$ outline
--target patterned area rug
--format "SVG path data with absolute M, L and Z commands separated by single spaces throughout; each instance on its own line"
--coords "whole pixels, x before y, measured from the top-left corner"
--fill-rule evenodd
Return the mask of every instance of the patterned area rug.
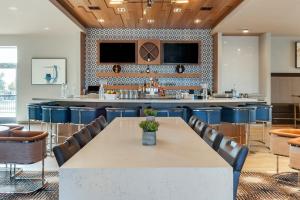
M 238 194 L 238 200 L 300 200 L 300 189 L 297 185 L 297 173 L 291 173 L 283 174 L 276 176 L 276 180 L 273 176 L 265 173 L 243 172 L 240 180 L 240 184 Z M 30 194 L 25 195 L 17 194 L 19 195 L 7 194 L 0 194 L 0 199 L 3 200 L 58 200 L 58 172 L 46 172 L 46 178 L 48 182 L 48 186 L 43 190 Z M 22 175 L 25 176 L 32 177 L 37 176 L 37 173 L 27 173 Z M 288 181 L 289 183 L 285 182 Z
M 48 183 L 47 187 L 45 189 L 29 194 L 1 194 L 0 192 L 0 199 L 3 200 L 57 200 L 59 199 L 58 194 L 59 189 L 58 180 L 58 172 L 45 172 L 45 176 Z M 25 173 L 21 173 L 19 176 L 30 178 L 40 178 L 41 174 L 36 172 L 32 172 L 32 173 L 27 172 Z M 1 182 L 0 180 L 0 187 L 4 187 L 5 186 L 1 185 L 3 181 Z
M 298 175 L 297 173 L 284 173 L 274 176 L 265 173 L 243 172 L 240 179 L 240 183 L 238 193 L 238 200 L 300 200 L 300 189 L 297 185 L 297 181 Z

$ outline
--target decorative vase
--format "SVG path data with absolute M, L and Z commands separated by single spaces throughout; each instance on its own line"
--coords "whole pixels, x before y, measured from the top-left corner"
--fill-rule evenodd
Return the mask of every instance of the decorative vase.
M 155 121 L 155 116 L 146 116 L 146 120 L 149 121 Z
M 143 131 L 142 142 L 142 144 L 148 146 L 152 145 L 156 145 L 156 132 L 147 132 Z

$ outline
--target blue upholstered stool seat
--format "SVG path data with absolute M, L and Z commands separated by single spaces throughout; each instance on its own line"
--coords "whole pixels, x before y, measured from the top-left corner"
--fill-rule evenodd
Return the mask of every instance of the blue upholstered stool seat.
M 270 122 L 272 121 L 272 106 L 270 105 L 254 105 L 257 107 L 256 114 L 256 119 L 257 121 Z
M 140 115 L 140 108 L 104 108 L 106 109 L 107 121 L 109 124 L 114 118 L 119 117 L 139 117 Z
M 187 122 L 188 120 L 187 116 L 187 112 L 186 108 L 183 108 L 179 107 L 177 108 L 155 108 L 153 109 L 157 111 L 157 117 L 180 117 L 185 121 Z
M 71 123 L 76 124 L 88 124 L 98 117 L 99 116 L 104 113 L 104 109 L 102 108 L 84 107 L 69 107 L 71 116 L 70 121 Z
M 42 120 L 42 111 L 41 104 L 36 104 L 32 103 L 34 104 L 29 104 L 27 105 L 28 111 L 28 119 L 31 120 L 38 120 L 38 121 Z
M 221 122 L 221 112 L 222 108 L 220 107 L 199 107 L 201 108 L 196 108 L 192 110 L 192 115 L 194 115 L 199 118 L 199 120 L 208 124 L 220 124 Z
M 68 123 L 70 120 L 70 112 L 68 108 L 63 106 L 42 106 L 42 120 L 43 122 L 60 123 Z
M 256 122 L 256 107 L 254 106 L 237 106 L 233 107 L 223 107 L 221 114 L 221 118 L 223 122 L 231 123 L 236 124 L 243 124 L 252 123 Z

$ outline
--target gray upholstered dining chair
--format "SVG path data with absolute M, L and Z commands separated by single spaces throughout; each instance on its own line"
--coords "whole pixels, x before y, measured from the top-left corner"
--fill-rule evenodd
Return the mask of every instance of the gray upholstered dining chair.
M 202 139 L 205 132 L 207 129 L 211 129 L 206 123 L 199 120 L 198 120 L 195 125 L 194 128 L 194 130 Z
M 54 147 L 53 150 L 55 157 L 60 168 L 60 166 L 61 166 L 67 161 L 75 154 L 79 151 L 81 147 L 80 146 L 76 139 L 72 136 L 67 139 L 66 140 L 64 143 Z
M 194 115 L 192 115 L 189 120 L 188 123 L 188 124 L 191 128 L 195 128 L 194 127 L 196 123 L 199 119 Z
M 227 137 L 223 137 L 220 146 L 218 150 L 219 155 L 230 164 L 233 168 L 233 199 L 235 200 L 236 199 L 239 181 L 240 174 L 249 151 L 248 147 L 247 147 L 243 145 L 239 144 Z
M 83 147 L 92 140 L 92 137 L 88 129 L 86 128 L 82 128 L 81 130 L 73 134 L 73 136 L 77 141 L 81 148 Z
M 203 136 L 203 140 L 216 151 L 218 151 L 220 144 L 222 140 L 223 136 L 220 132 L 219 134 L 215 129 L 206 129 L 209 131 L 205 131 L 204 135 Z

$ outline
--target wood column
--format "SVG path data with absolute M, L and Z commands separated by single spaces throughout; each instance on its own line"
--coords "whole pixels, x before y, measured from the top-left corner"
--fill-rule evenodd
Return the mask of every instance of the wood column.
M 215 33 L 213 36 L 213 69 L 212 75 L 213 83 L 212 88 L 214 92 L 218 92 L 219 74 L 219 65 L 221 64 L 220 61 L 221 42 L 222 34 L 220 33 Z
M 80 94 L 83 95 L 83 89 L 85 89 L 85 71 L 86 65 L 85 67 L 86 61 L 86 34 L 83 32 L 81 32 L 80 35 Z

